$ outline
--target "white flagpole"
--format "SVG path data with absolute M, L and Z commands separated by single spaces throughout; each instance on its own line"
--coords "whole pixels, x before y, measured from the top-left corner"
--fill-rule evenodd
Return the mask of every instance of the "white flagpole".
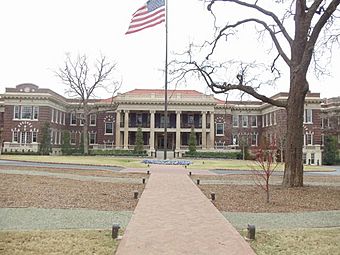
M 164 160 L 168 159 L 167 158 L 167 130 L 168 120 L 167 122 L 168 116 L 168 107 L 167 88 L 168 82 L 167 78 L 168 72 L 168 2 L 169 1 L 165 0 L 165 9 L 166 13 L 165 26 L 165 34 L 166 32 L 165 38 L 166 42 L 165 43 L 165 97 L 164 116 Z

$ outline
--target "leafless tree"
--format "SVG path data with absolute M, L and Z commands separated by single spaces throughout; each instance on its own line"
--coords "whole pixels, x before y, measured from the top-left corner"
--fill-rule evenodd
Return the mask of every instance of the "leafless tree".
M 328 53 L 330 58 L 333 43 L 338 41 L 340 34 L 340 29 L 336 27 L 338 22 L 340 0 L 315 0 L 311 1 L 301 0 L 272 0 L 271 3 L 282 14 L 272 12 L 275 8 L 270 8 L 268 1 L 254 0 L 210 0 L 208 6 L 208 10 L 213 15 L 215 22 L 215 37 L 197 48 L 190 44 L 188 51 L 178 55 L 176 60 L 172 64 L 178 65 L 171 73 L 173 80 L 185 80 L 188 73 L 193 73 L 203 80 L 214 93 L 226 93 L 232 90 L 238 90 L 264 102 L 286 109 L 287 119 L 286 158 L 283 185 L 287 187 L 298 187 L 303 186 L 303 168 L 302 159 L 303 137 L 303 125 L 304 103 L 306 95 L 309 90 L 309 84 L 307 80 L 307 73 L 311 64 L 314 64 L 314 69 L 317 74 L 324 72 L 320 59 Z M 238 64 L 239 69 L 236 71 L 230 67 L 238 62 L 233 61 L 213 61 L 213 57 L 221 59 L 219 50 L 222 45 L 226 45 L 231 37 L 235 35 L 239 29 L 247 25 L 253 25 L 254 32 L 264 39 L 267 34 L 273 45 L 271 53 L 276 52 L 273 58 L 267 66 L 273 76 L 266 81 L 255 75 L 253 71 L 263 67 L 255 63 L 243 64 Z M 274 81 L 282 75 L 277 64 L 280 60 L 289 68 L 290 80 L 289 98 L 285 101 L 273 99 L 261 94 L 258 89 L 262 85 Z M 249 17 L 241 19 L 234 23 L 228 23 L 222 26 L 217 26 L 217 16 L 222 14 L 215 14 L 224 4 L 231 8 L 236 7 L 250 10 Z M 196 49 L 205 58 L 199 58 L 194 54 Z M 233 79 L 226 78 L 228 74 L 237 78 Z M 184 56 L 184 60 L 177 60 Z
M 120 84 L 112 78 L 113 73 L 116 69 L 116 63 L 110 63 L 105 56 L 102 56 L 96 60 L 92 68 L 90 66 L 89 61 L 86 55 L 78 55 L 76 59 L 72 60 L 70 54 L 67 54 L 64 66 L 57 71 L 56 74 L 67 87 L 66 93 L 71 97 L 79 100 L 77 107 L 83 113 L 77 116 L 83 121 L 83 132 L 84 154 L 87 155 L 89 151 L 88 144 L 88 131 L 89 123 L 88 123 L 90 114 L 104 110 L 114 110 L 118 106 L 112 103 L 108 108 L 100 108 L 90 101 L 96 97 L 95 93 L 100 89 L 105 89 L 112 96 L 119 90 Z

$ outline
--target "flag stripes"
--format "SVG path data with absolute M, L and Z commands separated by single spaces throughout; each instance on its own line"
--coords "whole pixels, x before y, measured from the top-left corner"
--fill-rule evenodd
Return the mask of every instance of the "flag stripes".
M 130 34 L 133 33 L 138 32 L 147 28 L 149 28 L 165 22 L 165 1 L 163 0 L 149 0 L 145 5 L 141 7 L 134 13 L 130 23 L 130 25 L 126 34 Z

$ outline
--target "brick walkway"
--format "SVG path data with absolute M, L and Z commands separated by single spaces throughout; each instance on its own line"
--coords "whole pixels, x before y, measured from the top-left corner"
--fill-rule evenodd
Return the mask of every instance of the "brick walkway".
M 197 255 L 206 254 L 212 255 L 227 254 L 255 254 L 248 244 L 196 186 L 187 175 L 187 171 L 183 170 L 183 167 L 151 166 L 151 175 L 118 248 L 116 255 L 134 255 L 193 254 Z

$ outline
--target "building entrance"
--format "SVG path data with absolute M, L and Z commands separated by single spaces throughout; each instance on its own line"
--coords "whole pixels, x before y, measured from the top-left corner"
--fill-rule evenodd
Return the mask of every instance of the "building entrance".
M 160 133 L 156 134 L 156 140 L 155 142 L 157 151 L 158 150 L 164 150 L 164 133 Z M 170 150 L 175 150 L 175 134 L 173 133 L 168 133 L 167 136 L 167 149 Z

